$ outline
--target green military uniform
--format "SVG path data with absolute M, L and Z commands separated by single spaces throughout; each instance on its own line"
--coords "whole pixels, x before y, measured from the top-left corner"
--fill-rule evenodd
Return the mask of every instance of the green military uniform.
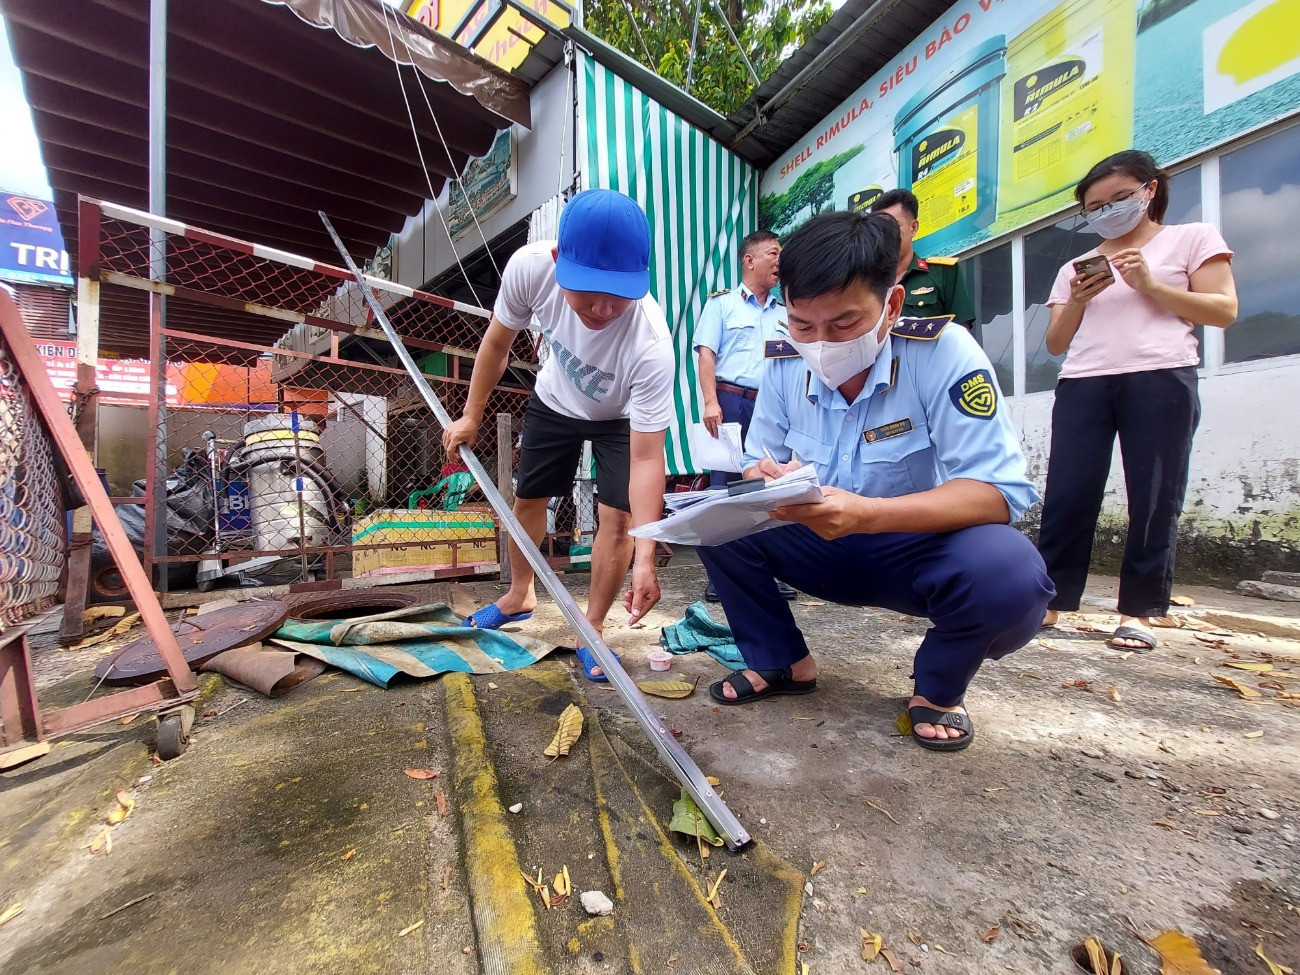
M 969 327 L 976 317 L 973 305 L 955 258 L 923 258 L 915 256 L 899 282 L 905 289 L 902 316 L 921 318 L 951 314 L 954 321 Z

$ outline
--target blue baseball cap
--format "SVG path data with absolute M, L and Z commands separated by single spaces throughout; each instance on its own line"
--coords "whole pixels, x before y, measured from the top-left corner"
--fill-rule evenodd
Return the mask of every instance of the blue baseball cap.
M 628 299 L 640 299 L 649 292 L 650 231 L 647 218 L 638 203 L 623 194 L 608 189 L 592 189 L 581 192 L 569 200 L 562 213 L 559 223 L 556 264 L 556 281 L 562 288 L 572 291 L 605 293 Z

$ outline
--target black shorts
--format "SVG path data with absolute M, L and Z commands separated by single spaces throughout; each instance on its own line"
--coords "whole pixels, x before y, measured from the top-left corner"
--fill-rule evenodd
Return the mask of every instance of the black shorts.
M 585 440 L 592 442 L 600 504 L 630 512 L 628 489 L 630 471 L 630 424 L 627 418 L 598 421 L 572 418 L 550 409 L 533 393 L 528 401 L 524 420 L 516 496 L 522 499 L 550 498 L 570 495 Z

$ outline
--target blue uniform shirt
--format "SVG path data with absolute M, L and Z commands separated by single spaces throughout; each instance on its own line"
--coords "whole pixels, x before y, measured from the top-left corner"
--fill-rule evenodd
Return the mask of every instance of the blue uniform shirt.
M 924 491 L 959 477 L 994 485 L 1006 499 L 1013 523 L 1041 498 L 1026 474 L 1026 463 L 987 356 L 966 330 L 940 319 L 903 320 L 888 335 L 861 394 L 851 403 L 816 377 L 787 343 L 770 343 L 768 364 L 746 440 L 745 468 L 757 463 L 765 445 L 780 462 L 788 462 L 793 452 L 803 464 L 815 464 L 821 483 L 869 497 L 896 497 Z
M 764 372 L 764 346 L 766 341 L 782 337 L 786 332 L 786 308 L 770 292 L 765 304 L 760 306 L 754 293 L 743 284 L 727 292 L 711 296 L 705 305 L 694 335 L 694 348 L 696 352 L 703 346 L 712 349 L 717 355 L 715 379 L 754 389 L 758 389 Z

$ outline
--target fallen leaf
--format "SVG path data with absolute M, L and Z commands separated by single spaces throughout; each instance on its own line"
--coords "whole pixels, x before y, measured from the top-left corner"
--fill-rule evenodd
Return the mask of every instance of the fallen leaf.
M 1196 600 L 1192 597 L 1183 595 L 1174 595 L 1169 598 L 1171 603 L 1178 606 L 1190 606 L 1195 605 Z
M 92 854 L 96 854 L 102 852 L 106 854 L 111 852 L 112 846 L 111 829 L 104 828 L 92 841 L 89 847 Z
M 723 841 L 718 835 L 711 824 L 688 793 L 684 789 L 679 799 L 674 803 L 673 814 L 669 826 L 669 830 L 700 838 L 715 847 L 723 845 Z
M 406 768 L 403 773 L 412 778 L 422 780 L 427 780 L 436 779 L 440 773 L 434 770 L 417 768 Z
M 355 856 L 357 852 L 355 848 L 352 848 L 344 854 L 340 859 L 345 862 L 350 860 Z
M 577 742 L 581 734 L 583 726 L 583 715 L 580 709 L 574 704 L 569 704 L 560 715 L 557 731 L 552 741 L 543 752 L 545 756 L 555 758 L 568 755 L 573 744 Z
M 1221 971 L 1211 967 L 1205 960 L 1195 942 L 1179 932 L 1170 930 L 1161 933 L 1154 938 L 1148 940 L 1148 944 L 1159 953 L 1162 962 L 1161 975 L 1222 975 Z
M 1107 692 L 1109 698 L 1115 703 L 1122 703 L 1122 697 L 1116 688 L 1110 687 Z
M 115 806 L 108 814 L 105 821 L 111 826 L 120 824 L 127 817 L 128 811 L 120 806 Z
M 122 808 L 128 813 L 132 811 L 135 805 L 135 801 L 126 790 L 118 790 L 115 794 L 115 798 L 121 808 Z
M 348 687 L 340 690 L 340 693 L 354 693 L 359 692 L 367 688 L 361 687 Z
M 489 690 L 495 690 L 499 689 L 499 685 L 493 682 L 488 682 L 487 686 Z
M 129 724 L 134 721 L 137 716 L 136 714 L 130 714 L 132 715 L 127 715 L 122 718 L 119 723 L 124 726 Z
M 887 947 L 882 947 L 880 953 L 885 959 L 889 965 L 892 972 L 898 973 L 903 971 L 903 966 L 895 953 Z
M 1273 669 L 1273 664 L 1247 661 L 1229 661 L 1224 664 L 1224 666 L 1256 673 L 1270 673 Z
M 901 735 L 910 736 L 912 732 L 912 722 L 909 714 L 903 712 L 896 720 L 896 728 Z
M 1250 739 L 1254 739 L 1262 737 L 1264 733 L 1263 730 L 1256 730 L 1244 734 L 1242 738 Z
M 1059 652 L 1060 647 L 1046 640 L 1040 639 L 1036 642 L 1045 649 L 1052 652 Z
M 728 872 L 727 868 L 724 868 L 719 874 L 709 890 L 706 899 L 715 909 L 720 909 L 722 905 L 720 900 L 719 891 L 720 887 Z
M 995 924 L 981 935 L 981 940 L 986 943 L 990 943 L 996 940 L 1001 934 L 1001 924 Z
M 1216 649 L 1224 649 L 1227 645 L 1223 639 L 1214 636 L 1198 633 L 1192 633 L 1193 637 L 1199 641 L 1208 645 Z
M 11 920 L 22 912 L 23 908 L 21 903 L 14 903 L 7 908 L 3 913 L 0 913 L 0 926 Z
M 218 711 L 213 709 L 209 709 L 202 712 L 200 716 L 205 718 L 214 717 L 218 716 Z
M 706 780 L 710 786 L 714 786 L 715 787 L 721 784 L 721 780 L 714 776 L 707 776 Z
M 877 933 L 869 933 L 864 929 L 860 929 L 860 934 L 862 938 L 863 942 L 861 953 L 862 960 L 868 962 L 873 961 L 881 952 L 883 945 L 883 939 L 881 934 Z
M 920 947 L 924 942 L 924 938 L 913 932 L 907 932 L 906 936 L 915 946 Z
M 450 886 L 452 874 L 452 870 L 451 866 L 447 866 L 445 869 L 442 881 L 441 888 L 443 891 L 447 891 Z
M 445 819 L 448 813 L 446 795 L 444 790 L 440 789 L 435 794 L 435 796 L 439 817 Z
M 1041 675 L 1031 672 L 1023 672 L 1019 675 L 1019 679 L 1025 679 L 1044 680 L 1045 678 Z
M 824 860 L 819 860 L 814 863 L 810 871 L 810 877 L 815 877 L 826 865 L 826 861 Z
M 901 825 L 889 811 L 883 807 L 869 800 L 864 800 L 864 804 L 873 809 L 885 815 L 893 822 L 897 825 Z
M 807 606 L 821 606 L 826 605 L 824 602 L 816 600 L 801 600 L 798 605 Z
M 1262 941 L 1255 946 L 1255 953 L 1269 968 L 1270 975 L 1294 975 L 1294 970 L 1287 966 L 1278 964 L 1267 957 L 1263 950 L 1263 945 Z M 4 922 L 4 917 L 0 917 L 0 924 Z
M 1069 683 L 1062 683 L 1061 687 L 1065 689 L 1075 688 L 1089 693 L 1093 692 L 1093 685 L 1088 681 L 1081 679 L 1077 679 Z
M 1241 684 L 1236 681 L 1224 676 L 1216 674 L 1212 676 L 1214 680 L 1235 690 L 1244 698 L 1258 698 L 1262 696 L 1260 692 L 1254 689 Z
M 539 893 L 543 902 L 547 909 L 551 909 L 553 905 L 552 902 L 549 885 L 543 884 L 539 886 Z
M 404 937 L 423 926 L 426 920 L 422 919 L 399 931 L 398 937 Z
M 694 682 L 678 681 L 648 681 L 637 684 L 643 693 L 663 698 L 678 699 L 689 697 L 693 692 L 696 686 Z

